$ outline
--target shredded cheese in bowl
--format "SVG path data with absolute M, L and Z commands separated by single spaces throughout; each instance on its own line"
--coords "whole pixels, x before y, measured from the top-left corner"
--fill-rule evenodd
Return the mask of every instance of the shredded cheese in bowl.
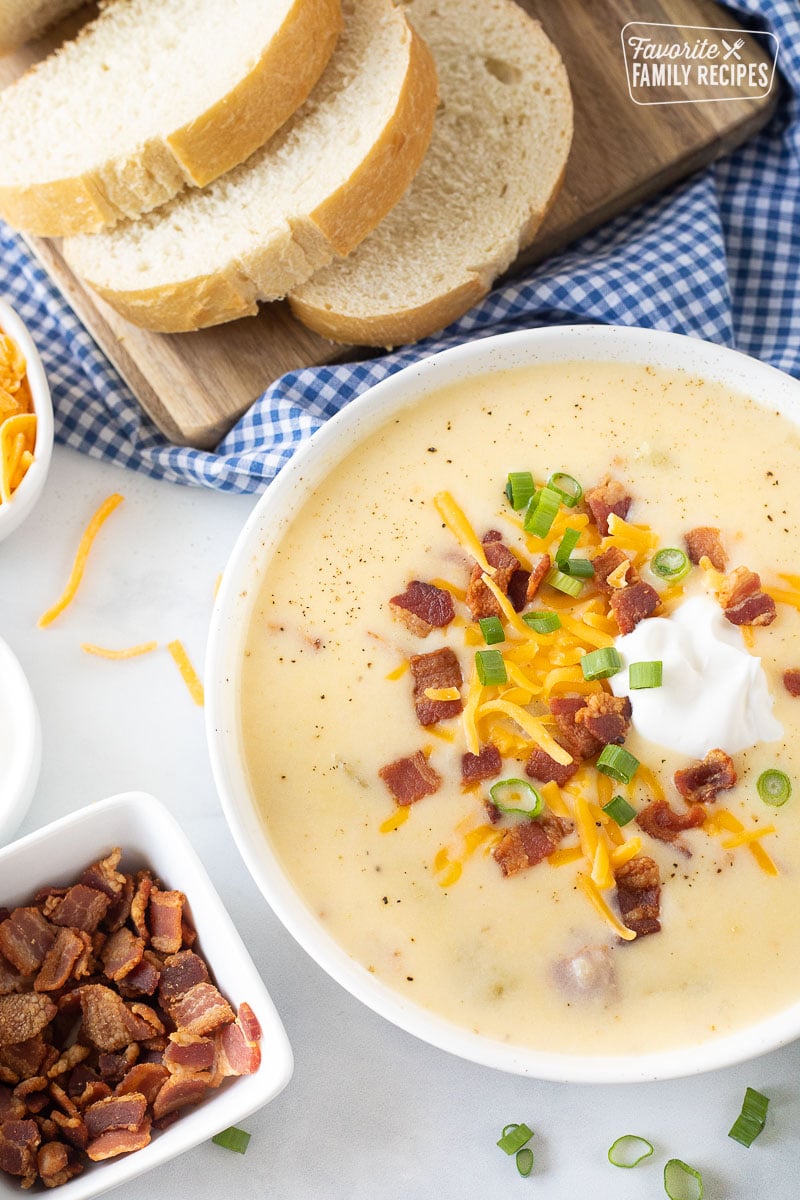
M 8 503 L 21 483 L 34 459 L 37 419 L 34 413 L 30 388 L 27 377 L 27 364 L 20 348 L 14 340 L 0 328 L 0 504 Z

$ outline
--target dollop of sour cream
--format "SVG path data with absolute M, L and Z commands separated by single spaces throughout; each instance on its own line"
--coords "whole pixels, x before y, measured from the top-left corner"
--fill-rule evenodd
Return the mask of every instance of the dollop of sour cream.
M 703 595 L 688 599 L 668 617 L 642 620 L 631 633 L 615 639 L 624 669 L 609 679 L 614 695 L 631 697 L 633 726 L 641 736 L 659 745 L 693 758 L 703 758 L 714 747 L 732 754 L 762 742 L 778 741 L 783 735 L 783 727 L 772 714 L 773 701 L 760 660 L 745 648 L 740 630 L 727 621 L 718 603 Z M 663 663 L 662 687 L 630 691 L 628 668 L 632 662 L 659 660 Z

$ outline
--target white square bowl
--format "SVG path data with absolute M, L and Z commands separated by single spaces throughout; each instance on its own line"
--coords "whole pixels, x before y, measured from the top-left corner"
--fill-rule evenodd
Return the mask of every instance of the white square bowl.
M 85 1163 L 83 1173 L 56 1190 L 61 1200 L 87 1200 L 138 1176 L 206 1140 L 265 1105 L 285 1087 L 292 1074 L 293 1058 L 285 1030 L 262 980 L 198 856 L 175 819 L 159 801 L 146 793 L 129 792 L 103 800 L 58 820 L 0 850 L 0 905 L 11 908 L 29 902 L 39 886 L 73 883 L 87 866 L 105 855 L 115 846 L 123 847 L 122 869 L 129 872 L 148 866 L 167 888 L 181 890 L 187 897 L 187 909 L 198 935 L 195 949 L 203 957 L 217 986 L 236 1010 L 243 1001 L 250 1005 L 262 1026 L 262 1063 L 252 1075 L 232 1078 L 164 1130 L 155 1132 L 151 1143 L 141 1150 L 99 1163 Z M 19 1180 L 0 1171 L 0 1200 L 21 1196 Z

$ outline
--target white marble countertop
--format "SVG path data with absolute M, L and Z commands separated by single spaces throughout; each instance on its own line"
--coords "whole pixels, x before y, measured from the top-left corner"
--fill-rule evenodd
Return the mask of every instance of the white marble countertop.
M 217 801 L 205 747 L 202 718 L 165 650 L 120 664 L 90 657 L 80 650 L 81 641 L 120 646 L 181 637 L 200 671 L 215 582 L 254 499 L 189 490 L 155 482 L 57 448 L 45 494 L 33 516 L 0 547 L 0 631 L 21 661 L 37 697 L 43 725 L 44 757 L 40 785 L 21 833 L 108 794 L 134 788 L 152 791 L 178 815 L 207 867 L 283 1016 L 295 1056 L 295 1076 L 282 1096 L 243 1124 L 253 1135 L 245 1158 L 206 1144 L 115 1193 L 121 1197 L 216 1197 L 228 1194 L 282 1200 L 490 1199 L 529 1194 L 550 1200 L 639 1200 L 663 1196 L 662 1163 L 674 1155 L 703 1170 L 706 1200 L 791 1200 L 800 1190 L 800 1042 L 740 1067 L 684 1080 L 618 1087 L 563 1085 L 510 1076 L 458 1060 L 389 1025 L 341 989 L 296 945 L 267 907 L 241 863 Z M 82 528 L 101 500 L 115 490 L 127 498 L 96 542 L 83 589 L 70 609 L 49 630 L 38 630 L 35 620 L 61 593 Z M 771 1097 L 768 1127 L 749 1152 L 726 1137 L 748 1084 Z M 535 1168 L 530 1179 L 519 1179 L 513 1162 L 494 1146 L 504 1124 L 525 1121 L 534 1129 Z M 658 1155 L 634 1171 L 615 1170 L 606 1161 L 607 1146 L 625 1132 L 637 1132 L 655 1143 Z

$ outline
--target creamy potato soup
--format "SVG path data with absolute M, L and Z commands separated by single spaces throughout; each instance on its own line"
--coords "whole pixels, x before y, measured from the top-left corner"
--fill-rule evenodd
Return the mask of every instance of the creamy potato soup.
M 596 1055 L 646 1052 L 708 1041 L 800 1001 L 800 702 L 784 684 L 784 671 L 800 667 L 799 431 L 785 418 L 708 381 L 645 366 L 581 362 L 525 368 L 479 378 L 433 393 L 356 447 L 306 500 L 266 568 L 249 629 L 241 685 L 241 729 L 251 784 L 266 830 L 289 876 L 323 926 L 364 968 L 420 1005 L 487 1037 L 549 1051 Z M 557 551 L 571 527 L 579 534 L 570 556 L 592 561 L 616 548 L 626 562 L 602 576 L 549 572 L 515 613 L 499 571 L 478 581 L 501 626 L 500 642 L 489 642 L 465 601 L 477 540 L 494 530 L 525 572 Z M 531 472 L 538 489 L 556 472 L 566 472 L 589 493 L 608 476 L 605 497 L 630 496 L 628 515 L 597 519 L 586 503 L 560 506 L 542 537 L 525 531 L 526 509 L 514 510 L 504 493 L 509 472 Z M 422 636 L 390 604 L 416 579 L 452 597 L 453 618 Z M 686 535 L 699 527 L 719 530 L 681 579 L 664 578 L 652 569 L 659 550 L 687 550 Z M 420 678 L 408 661 L 446 648 L 462 678 Z M 568 696 L 578 700 L 571 723 L 596 739 L 582 758 L 552 711 Z M 486 778 L 464 783 L 462 757 L 492 744 L 501 766 Z M 764 803 L 756 781 L 774 769 L 794 783 L 794 795 L 781 805 Z M 480 684 L 475 656 L 496 651 L 506 682 Z M 661 684 L 634 687 L 630 664 L 661 662 Z M 560 627 L 542 635 L 521 617 L 542 610 L 559 614 Z M 619 595 L 639 582 L 647 614 L 626 614 Z M 570 778 L 548 781 L 544 760 L 574 768 Z M 585 679 L 583 657 L 598 651 L 600 673 Z M 781 776 L 772 776 L 769 799 L 781 799 Z M 676 778 L 711 752 L 705 770 Z M 614 717 L 610 728 L 574 715 Z M 733 624 L 734 618 L 774 619 L 768 624 Z M 540 774 L 525 774 L 537 748 Z M 420 716 L 456 712 L 423 725 Z M 491 791 L 511 777 L 523 785 Z M 666 560 L 681 575 L 681 555 Z

